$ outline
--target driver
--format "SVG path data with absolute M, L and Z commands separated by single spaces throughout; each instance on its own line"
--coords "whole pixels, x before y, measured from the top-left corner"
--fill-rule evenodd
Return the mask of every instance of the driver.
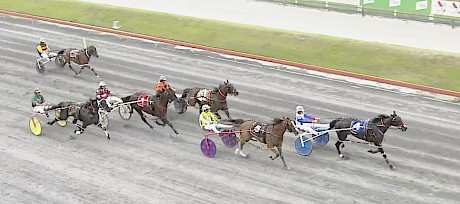
M 329 128 L 329 124 L 319 124 L 315 123 L 320 119 L 315 117 L 307 114 L 304 109 L 303 106 L 298 105 L 297 107 L 296 105 L 296 121 L 295 119 L 296 127 L 299 128 L 299 129 L 316 136 L 320 135 L 321 133 L 316 131 L 313 129 L 314 127 Z
M 31 102 L 34 113 L 35 112 L 43 114 L 46 114 L 47 117 L 49 117 L 48 112 L 46 111 L 54 109 L 56 107 L 51 106 L 49 102 L 45 101 L 45 99 L 41 94 L 41 90 L 37 87 L 36 86 L 33 90 L 34 95 L 32 98 Z
M 41 38 L 39 43 L 37 46 L 37 51 L 39 55 L 40 58 L 39 58 L 38 62 L 43 64 L 51 60 L 51 58 L 53 58 L 57 56 L 57 54 L 50 51 L 50 49 L 43 38 Z
M 229 129 L 234 127 L 230 125 L 220 124 L 218 119 L 217 119 L 216 115 L 211 112 L 211 109 L 209 105 L 206 104 L 202 106 L 202 111 L 199 117 L 199 121 L 201 128 L 207 130 L 211 131 L 211 129 L 214 133 L 218 134 L 221 132 L 217 129 Z

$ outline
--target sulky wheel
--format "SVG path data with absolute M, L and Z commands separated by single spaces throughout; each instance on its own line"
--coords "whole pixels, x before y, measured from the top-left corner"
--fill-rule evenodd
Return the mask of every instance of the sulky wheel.
M 131 111 L 131 106 L 129 105 L 124 104 L 122 105 L 121 105 L 119 109 L 118 109 L 120 117 L 125 120 L 129 120 L 130 119 L 132 114 Z
M 213 158 L 215 156 L 216 152 L 216 146 L 214 142 L 210 139 L 208 138 L 206 138 L 201 141 L 201 150 L 204 156 L 208 157 L 209 158 Z
M 35 136 L 39 136 L 41 135 L 42 129 L 40 121 L 35 117 L 31 117 L 29 121 L 29 127 L 31 131 Z
M 324 133 L 323 135 L 315 137 L 313 140 L 319 145 L 322 146 L 326 145 L 329 141 L 329 133 Z
M 45 71 L 45 65 L 44 64 L 40 64 L 37 60 L 36 64 L 36 68 L 38 73 L 44 73 Z
M 222 139 L 222 141 L 226 147 L 231 148 L 233 148 L 237 143 L 236 137 L 236 133 L 234 131 L 228 130 L 224 130 L 219 134 Z
M 307 156 L 311 154 L 312 150 L 312 144 L 310 140 L 307 137 L 298 137 L 295 142 L 295 148 L 298 153 L 303 156 Z M 302 143 L 302 139 L 300 138 L 303 138 L 303 142 Z

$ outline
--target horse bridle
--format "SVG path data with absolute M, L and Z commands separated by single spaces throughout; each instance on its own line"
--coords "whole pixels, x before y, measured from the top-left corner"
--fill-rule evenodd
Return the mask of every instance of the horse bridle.
M 387 129 L 390 128 L 391 124 L 387 126 L 384 122 L 384 119 L 382 118 L 380 118 L 381 125 L 379 126 L 382 126 Z M 401 123 L 398 127 L 398 129 L 402 129 L 404 126 L 404 124 L 401 120 Z M 393 116 L 392 114 L 391 119 L 392 123 L 393 122 L 395 121 L 397 116 Z

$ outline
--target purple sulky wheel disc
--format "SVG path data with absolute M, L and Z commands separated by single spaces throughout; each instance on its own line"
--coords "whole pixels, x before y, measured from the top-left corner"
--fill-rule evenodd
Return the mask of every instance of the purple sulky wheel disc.
M 204 156 L 205 156 L 209 158 L 213 158 L 215 156 L 216 152 L 216 146 L 214 142 L 210 139 L 206 139 L 206 138 L 201 141 L 201 150 Z
M 229 148 L 233 148 L 237 143 L 236 137 L 236 133 L 232 131 L 227 131 L 222 133 L 221 134 L 222 142 L 223 142 L 225 146 Z

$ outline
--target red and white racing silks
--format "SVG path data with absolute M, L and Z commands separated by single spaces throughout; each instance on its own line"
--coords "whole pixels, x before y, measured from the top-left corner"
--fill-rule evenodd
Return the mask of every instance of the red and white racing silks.
M 110 90 L 106 88 L 101 88 L 97 89 L 96 93 L 96 97 L 99 99 L 106 99 L 108 98 L 110 94 Z

